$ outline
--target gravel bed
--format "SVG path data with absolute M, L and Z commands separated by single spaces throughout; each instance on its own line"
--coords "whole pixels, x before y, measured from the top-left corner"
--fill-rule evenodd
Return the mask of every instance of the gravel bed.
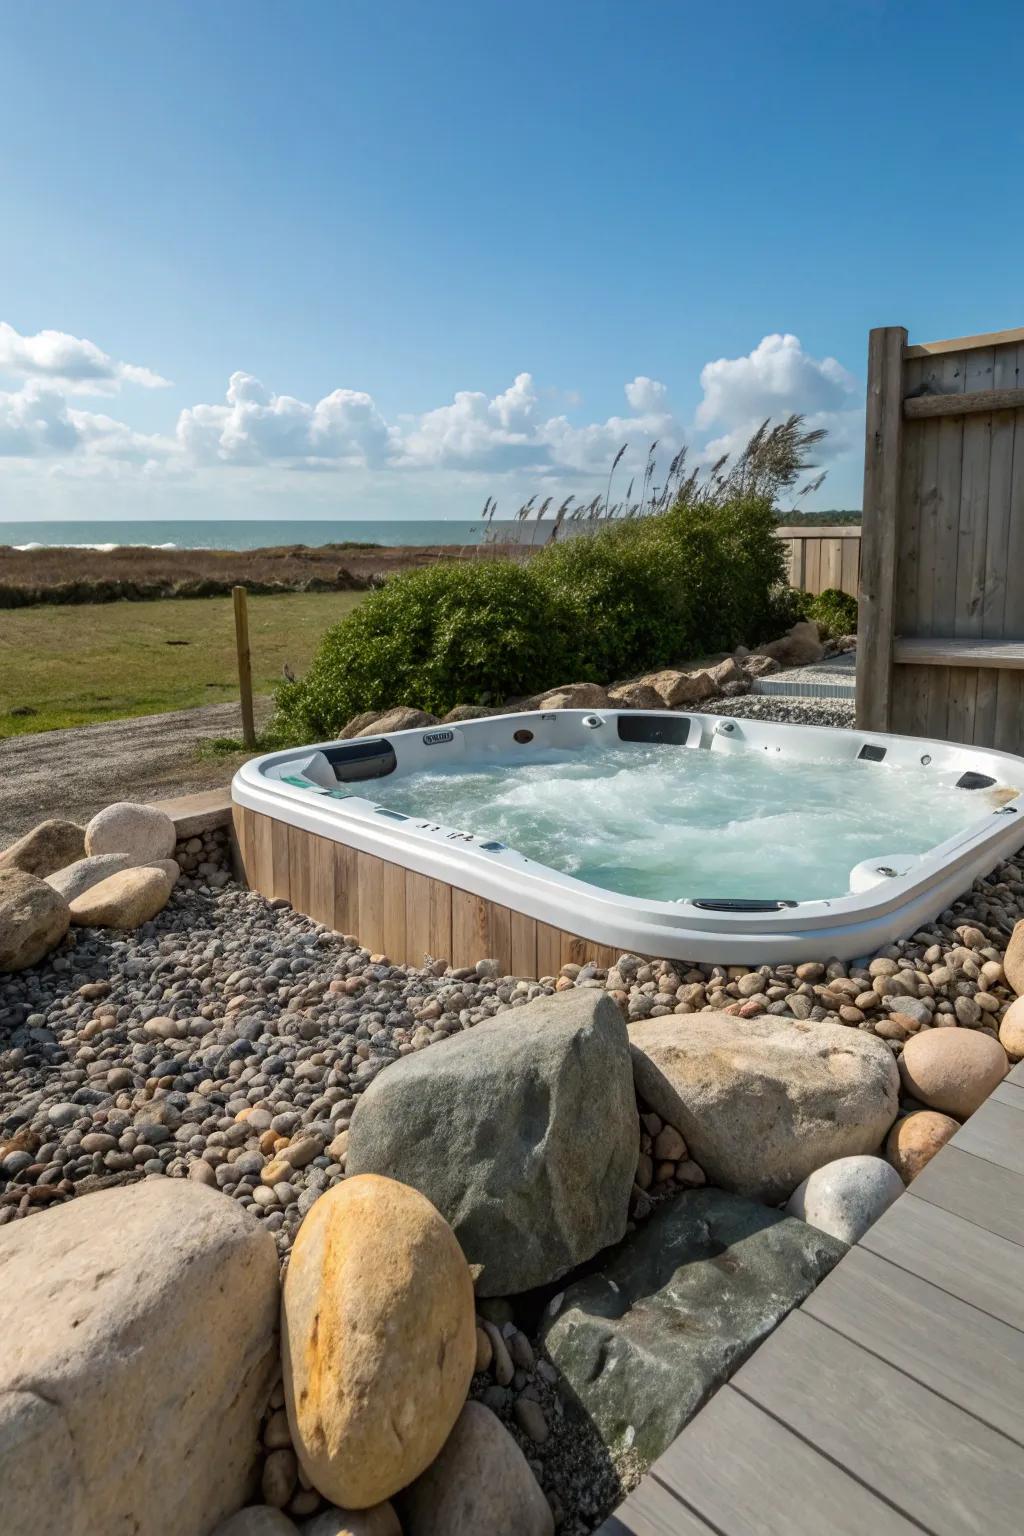
M 853 700 L 786 697 L 779 695 L 749 695 L 711 701 L 701 707 L 704 712 L 739 719 L 753 719 L 805 725 L 829 726 L 849 729 L 855 727 L 855 704 Z

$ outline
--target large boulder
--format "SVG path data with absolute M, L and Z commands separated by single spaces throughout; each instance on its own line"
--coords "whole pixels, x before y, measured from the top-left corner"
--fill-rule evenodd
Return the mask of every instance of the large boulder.
M 1003 968 L 1007 982 L 1019 996 L 1024 996 L 1024 917 L 1016 922 L 1004 955 Z
M 1008 1055 L 999 1041 L 976 1030 L 955 1027 L 930 1029 L 914 1036 L 906 1042 L 899 1060 L 899 1072 L 906 1092 L 927 1107 L 961 1119 L 974 1113 L 1009 1070 Z
M 546 1353 L 614 1456 L 630 1452 L 645 1466 L 659 1457 L 693 1415 L 783 1317 L 807 1295 L 847 1250 L 843 1243 L 775 1209 L 714 1189 L 681 1193 L 663 1204 L 607 1258 L 599 1270 L 577 1281 L 550 1302 L 541 1326 Z
M 633 681 L 616 685 L 608 690 L 608 700 L 611 705 L 619 709 L 654 710 L 662 710 L 666 707 L 661 697 L 650 684 L 640 681 Z
M 473 1280 L 453 1232 L 436 1210 L 417 1191 L 383 1178 L 347 1178 L 315 1202 L 300 1228 L 291 1255 L 282 1301 L 282 1359 L 287 1413 L 293 1444 L 306 1476 L 322 1495 L 341 1507 L 357 1509 L 378 1505 L 421 1474 L 441 1449 L 465 1401 L 477 1356 Z
M 824 657 L 824 646 L 821 642 L 817 624 L 810 621 L 800 621 L 793 625 L 787 634 L 781 638 L 758 647 L 756 654 L 768 656 L 779 662 L 781 667 L 789 667 L 814 664 Z
M 591 709 L 608 707 L 609 697 L 605 688 L 595 683 L 576 683 L 565 685 L 540 696 L 537 703 L 537 709 L 548 711 L 562 709 Z
M 165 907 L 174 884 L 174 878 L 166 867 L 153 865 L 127 869 L 109 876 L 85 891 L 70 903 L 71 920 L 77 925 L 132 930 L 156 916 Z
M 399 707 L 378 715 L 354 733 L 355 737 L 374 737 L 420 727 L 429 727 L 439 723 L 439 717 L 431 713 L 411 707 Z
M 899 1173 L 883 1158 L 867 1155 L 840 1158 L 814 1171 L 797 1187 L 786 1206 L 786 1212 L 848 1244 L 855 1244 L 903 1191 L 904 1183 Z
M 349 1173 L 374 1172 L 402 1180 L 425 1193 L 452 1225 L 470 1262 L 484 1266 L 476 1290 L 483 1296 L 504 1296 L 552 1281 L 623 1236 L 636 1161 L 639 1130 L 626 1029 L 618 1008 L 606 994 L 590 989 L 573 989 L 511 1011 L 427 1050 L 407 1055 L 376 1077 L 358 1103 L 350 1125 L 346 1167 Z
M 435 1463 L 401 1496 L 400 1507 L 404 1536 L 553 1536 L 554 1524 L 551 1510 L 521 1450 L 500 1421 L 485 1405 L 468 1401 Z
M 687 1016 L 667 1015 L 630 1024 L 629 1035 L 638 1094 L 665 1120 L 679 1128 L 695 1161 L 704 1169 L 710 1184 L 774 1203 L 785 1198 L 811 1172 L 836 1158 L 877 1151 L 898 1110 L 899 1075 L 889 1047 L 872 1035 L 839 1025 L 788 1020 L 772 1015 L 747 1020 L 717 1011 Z
M 157 807 L 131 802 L 116 802 L 93 816 L 86 829 L 84 851 L 89 856 L 107 853 L 125 854 L 132 865 L 141 865 L 168 858 L 173 854 L 176 840 L 175 826 L 170 817 Z
M 191 1182 L 157 1178 L 83 1197 L 0 1229 L 0 1478 L 3 1530 L 30 1532 L 60 1528 L 63 1536 L 94 1536 L 100 1532 L 131 1532 L 135 1536 L 203 1536 L 245 1501 L 255 1469 L 260 1424 L 277 1366 L 278 1261 L 274 1241 L 230 1198 Z
M 114 853 L 81 858 L 47 876 L 47 883 L 69 903 L 109 876 L 130 867 L 130 859 L 126 854 Z
M 719 688 L 706 670 L 689 672 L 671 669 L 665 669 L 640 678 L 641 683 L 651 686 L 661 698 L 663 707 L 675 708 L 701 702 L 716 695 Z
M 933 1157 L 960 1129 L 959 1123 L 951 1117 L 934 1111 L 926 1110 L 912 1113 L 897 1120 L 890 1132 L 886 1142 L 885 1155 L 905 1184 L 911 1183 Z
M 0 869 L 14 869 L 43 878 L 73 861 L 81 858 L 84 852 L 85 829 L 75 823 L 62 819 L 50 819 L 41 823 L 0 854 Z
M 42 879 L 14 868 L 0 870 L 0 972 L 18 971 L 37 963 L 64 937 L 70 925 L 71 915 L 67 902 Z

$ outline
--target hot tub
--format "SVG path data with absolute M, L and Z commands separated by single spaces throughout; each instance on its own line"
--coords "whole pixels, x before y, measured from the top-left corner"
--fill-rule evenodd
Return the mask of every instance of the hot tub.
M 1024 842 L 1024 759 L 1001 752 L 923 739 L 673 712 L 560 710 L 507 715 L 267 754 L 241 767 L 232 788 L 239 844 L 250 885 L 400 961 L 421 965 L 427 956 L 465 966 L 489 955 L 514 975 L 550 975 L 569 960 L 610 964 L 621 951 L 698 962 L 750 964 L 862 956 L 923 926 Z

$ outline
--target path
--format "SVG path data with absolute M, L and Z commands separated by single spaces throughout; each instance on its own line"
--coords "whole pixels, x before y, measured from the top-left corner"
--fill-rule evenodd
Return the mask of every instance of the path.
M 145 801 L 220 787 L 228 782 L 240 757 L 199 760 L 194 749 L 201 740 L 241 734 L 238 704 L 220 704 L 169 713 L 123 719 L 90 726 L 21 735 L 0 740 L 0 849 L 49 816 L 64 816 L 82 822 L 113 801 L 127 798 Z M 257 720 L 266 715 L 270 702 L 257 699 Z

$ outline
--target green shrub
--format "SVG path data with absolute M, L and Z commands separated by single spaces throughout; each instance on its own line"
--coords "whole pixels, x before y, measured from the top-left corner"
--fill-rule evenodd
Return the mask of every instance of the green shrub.
M 458 702 L 486 703 L 542 689 L 559 663 L 552 646 L 545 594 L 530 565 L 495 560 L 437 565 L 406 572 L 370 593 L 355 611 L 328 631 L 305 679 L 279 687 L 272 736 L 277 741 L 332 738 L 359 711 L 410 705 L 441 714 Z
M 855 633 L 857 629 L 858 613 L 857 599 L 838 589 L 831 588 L 825 590 L 812 599 L 807 616 L 819 624 L 828 637 L 838 638 L 843 635 Z

